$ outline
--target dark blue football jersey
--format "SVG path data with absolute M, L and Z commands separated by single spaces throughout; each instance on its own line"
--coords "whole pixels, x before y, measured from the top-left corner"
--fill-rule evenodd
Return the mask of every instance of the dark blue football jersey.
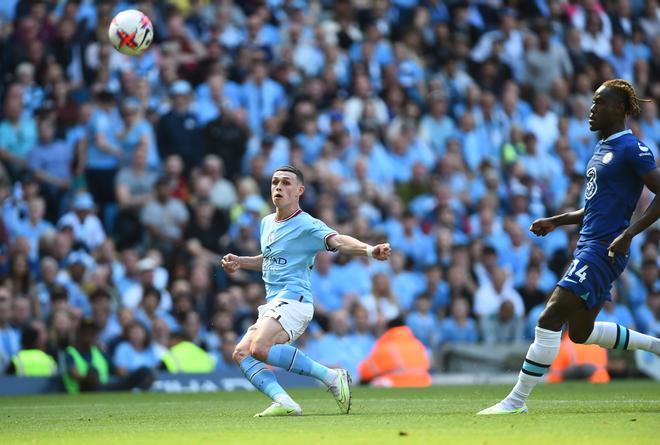
M 630 130 L 625 130 L 598 142 L 593 155 L 587 165 L 584 216 L 579 243 L 583 244 L 593 241 L 610 242 L 620 234 L 629 226 L 631 216 L 636 206 L 644 185 L 641 176 L 656 168 L 653 152 L 634 136 Z

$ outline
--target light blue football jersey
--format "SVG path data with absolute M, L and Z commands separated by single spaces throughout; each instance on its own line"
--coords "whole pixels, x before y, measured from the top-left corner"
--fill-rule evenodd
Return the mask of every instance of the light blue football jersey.
M 313 299 L 311 288 L 311 272 L 316 254 L 323 250 L 330 250 L 327 244 L 328 237 L 338 234 L 321 221 L 303 211 L 299 210 L 284 220 L 276 221 L 274 213 L 267 216 L 262 219 L 260 230 L 260 240 L 263 259 L 263 278 L 265 285 L 267 301 L 276 298 L 294 299 L 300 301 L 312 303 Z

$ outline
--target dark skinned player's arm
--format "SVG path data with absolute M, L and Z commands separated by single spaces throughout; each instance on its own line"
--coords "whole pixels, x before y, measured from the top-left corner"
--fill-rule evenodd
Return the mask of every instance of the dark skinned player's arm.
M 647 188 L 656 195 L 654 199 L 640 218 L 630 225 L 624 232 L 628 238 L 632 238 L 646 229 L 654 223 L 660 218 L 660 201 L 658 197 L 660 194 L 660 168 L 656 167 L 656 168 L 643 175 L 642 179 Z
M 583 220 L 584 216 L 584 208 L 571 212 L 566 213 L 559 215 L 553 216 L 555 217 L 550 218 L 555 225 L 556 226 L 570 225 L 577 224 L 581 224 Z

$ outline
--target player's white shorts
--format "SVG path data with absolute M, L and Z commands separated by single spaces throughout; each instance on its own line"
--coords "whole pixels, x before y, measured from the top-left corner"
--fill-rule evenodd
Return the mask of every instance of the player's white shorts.
M 313 318 L 314 308 L 312 303 L 302 302 L 290 299 L 274 298 L 274 299 L 258 307 L 258 321 L 265 317 L 269 317 L 274 319 L 279 322 L 290 338 L 289 343 L 292 343 L 302 335 Z

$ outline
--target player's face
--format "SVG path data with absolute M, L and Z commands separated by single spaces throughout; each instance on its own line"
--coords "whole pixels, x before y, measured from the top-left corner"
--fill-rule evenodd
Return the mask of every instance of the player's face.
M 297 203 L 304 190 L 304 186 L 299 183 L 294 173 L 283 171 L 278 171 L 273 175 L 271 185 L 271 194 L 274 205 L 279 208 L 286 207 L 293 203 Z
M 606 87 L 602 85 L 596 90 L 592 100 L 592 105 L 590 109 L 589 122 L 590 131 L 599 131 L 614 125 L 612 124 L 620 119 L 621 109 L 620 110 L 621 104 L 618 103 L 610 90 Z

